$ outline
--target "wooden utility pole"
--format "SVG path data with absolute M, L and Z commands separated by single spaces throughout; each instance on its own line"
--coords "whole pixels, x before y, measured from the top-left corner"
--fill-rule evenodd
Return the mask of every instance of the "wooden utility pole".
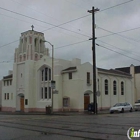
M 92 53 L 93 67 L 93 96 L 94 110 L 94 114 L 97 114 L 97 100 L 96 91 L 97 93 L 96 86 L 96 54 L 95 41 L 96 37 L 95 36 L 95 15 L 94 17 L 95 13 L 96 12 L 100 10 L 96 8 L 95 10 L 93 6 L 92 9 L 93 10 L 88 10 L 89 13 L 92 13 Z

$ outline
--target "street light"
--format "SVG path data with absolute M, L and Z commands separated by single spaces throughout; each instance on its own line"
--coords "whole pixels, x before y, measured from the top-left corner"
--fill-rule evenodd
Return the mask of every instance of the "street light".
M 53 69 L 54 71 L 54 47 L 50 42 L 45 40 L 45 41 L 42 42 L 46 42 L 52 46 L 52 82 L 54 78 Z M 52 91 L 52 113 L 53 111 L 53 89 Z

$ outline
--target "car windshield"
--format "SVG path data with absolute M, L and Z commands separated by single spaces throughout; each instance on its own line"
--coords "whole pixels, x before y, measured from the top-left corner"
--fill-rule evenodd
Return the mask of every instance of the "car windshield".
M 122 106 L 124 106 L 124 103 L 118 103 L 113 106 L 113 107 Z

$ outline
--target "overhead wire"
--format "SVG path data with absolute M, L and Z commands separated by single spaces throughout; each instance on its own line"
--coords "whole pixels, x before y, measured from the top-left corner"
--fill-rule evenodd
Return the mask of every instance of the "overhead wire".
M 65 30 L 71 32 L 84 36 L 89 37 L 89 36 L 83 34 L 70 30 L 63 27 L 61 27 L 57 25 L 55 25 L 53 24 L 39 19 L 25 15 L 11 10 L 1 7 L 0 8 L 0 9 L 13 13 L 24 17 L 29 18 L 33 20 L 35 20 L 49 25 L 52 26 Z
M 120 6 L 128 3 L 133 1 L 135 0 L 131 0 L 124 2 L 110 7 L 104 9 L 99 11 L 100 12 L 96 12 L 98 13 L 102 12 L 106 10 L 107 10 Z
M 140 25 L 139 27 L 137 27 L 125 30 L 113 33 L 112 33 L 108 35 L 100 36 L 96 38 L 103 38 L 109 36 L 111 36 L 115 34 L 118 34 L 131 31 L 135 30 L 140 29 Z M 99 28 L 100 28 L 100 27 L 99 26 Z M 138 41 L 139 41 L 139 40 L 138 39 Z
M 44 32 L 48 30 L 53 29 L 53 28 L 58 27 L 65 24 L 78 20 L 85 17 L 89 16 L 91 14 L 89 14 L 72 20 L 66 22 L 55 26 L 55 27 L 49 28 L 45 30 L 42 31 Z M 129 0 L 131 1 L 126 2 L 116 5 L 109 7 L 100 11 L 100 12 L 103 11 L 116 7 L 124 4 L 130 2 L 134 0 Z M 8 45 L 9 44 L 9 45 L 15 42 L 18 42 L 16 41 L 18 40 L 14 41 L 4 45 L 0 46 L 0 48 Z M 90 36 L 85 35 L 88 37 Z M 6 10 L 4 7 L 3 10 L 5 9 Z M 0 8 L 2 8 L 1 6 Z M 96 13 L 98 13 L 97 11 Z M 10 10 L 9 11 L 10 13 Z
M 118 34 L 119 33 L 115 33 L 106 29 L 99 27 L 97 27 L 105 31 L 110 32 L 113 34 L 111 35 L 116 35 L 122 38 L 123 38 L 123 40 L 134 46 L 137 46 L 135 45 L 140 46 L 137 44 L 133 44 L 130 40 L 137 42 L 139 42 L 139 41 L 132 38 L 131 38 Z M 98 38 L 102 38 L 101 37 L 97 37 L 97 39 L 98 41 Z M 124 32 L 125 32 L 125 31 L 121 31 Z M 127 31 L 128 31 L 127 29 L 126 32 Z M 136 28 L 135 27 L 135 29 L 136 29 Z M 137 27 L 137 29 L 138 29 L 138 28 Z M 129 31 L 130 31 L 131 30 L 129 30 Z M 135 53 L 136 53 L 136 52 L 135 51 Z
M 101 27 L 97 26 L 99 29 L 112 33 L 112 35 L 118 35 L 119 36 L 127 39 L 130 40 L 137 42 L 139 42 L 139 41 L 129 37 L 123 36 L 125 35 L 120 35 L 119 33 L 115 33 L 106 29 L 105 29 Z M 99 37 L 97 38 L 101 38 L 103 37 Z M 124 31 L 123 30 L 123 32 L 124 32 Z
M 117 47 L 114 45 L 113 45 L 101 40 L 98 40 L 98 41 L 110 46 L 111 46 L 115 48 L 125 52 L 128 53 L 130 52 L 130 50 L 126 50 L 119 47 Z M 135 55 L 139 57 L 139 53 L 135 52 L 131 50 L 131 54 L 132 53 Z
M 54 48 L 55 49 L 59 49 L 67 47 L 74 45 L 80 44 L 86 42 L 90 40 L 88 39 L 89 40 L 85 40 L 73 43 L 61 46 Z M 15 59 L 9 59 L 11 60 L 6 60 L 0 61 L 0 63 L 7 63 L 14 60 Z M 44 52 L 45 53 L 48 51 Z M 28 56 L 30 56 L 29 54 Z M 50 48 L 50 50 L 51 50 L 51 49 Z
M 61 22 L 59 20 L 51 16 L 39 11 L 40 10 L 37 10 L 29 6 L 26 6 L 21 3 L 14 0 L 10 0 L 17 3 L 25 7 L 35 11 L 36 12 L 46 16 L 50 18 L 55 19 L 55 20 Z M 89 14 L 84 16 L 83 16 L 69 21 L 61 24 L 60 26 L 74 21 L 84 18 L 88 16 L 89 16 Z M 80 29 L 80 31 L 81 31 L 81 30 Z
M 129 58 L 137 61 L 140 62 L 140 60 L 137 59 L 124 54 L 114 50 L 104 46 L 100 45 L 96 43 L 97 46 L 104 48 L 113 52 L 117 53 L 121 55 Z

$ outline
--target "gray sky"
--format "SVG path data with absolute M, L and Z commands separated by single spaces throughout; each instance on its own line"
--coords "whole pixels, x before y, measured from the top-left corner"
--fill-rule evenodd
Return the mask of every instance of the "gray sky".
M 96 46 L 97 67 L 106 68 L 108 69 L 117 67 L 130 66 L 131 64 L 138 65 L 140 64 L 140 28 L 136 28 L 140 26 L 140 0 L 75 0 L 0 0 L 0 30 L 1 34 L 0 41 L 0 79 L 4 76 L 8 74 L 8 70 L 12 69 L 13 67 L 14 50 L 18 47 L 19 42 L 11 43 L 12 42 L 18 40 L 22 32 L 24 32 L 31 29 L 31 25 L 34 24 L 34 30 L 41 32 L 45 30 L 45 39 L 53 44 L 55 48 L 60 47 L 63 47 L 55 50 L 55 57 L 70 60 L 73 58 L 80 58 L 84 62 L 88 62 L 92 63 L 92 55 L 91 46 L 92 41 L 85 41 L 92 37 L 92 16 L 86 10 L 91 10 L 93 6 L 101 11 L 95 14 L 96 28 L 96 43 L 102 46 Z M 123 56 L 107 49 L 102 47 L 106 47 L 117 52 L 129 56 L 135 59 L 131 59 Z M 59 26 L 63 28 L 57 28 L 49 29 L 50 28 L 75 19 L 78 19 L 72 22 Z M 39 20 L 39 21 L 28 18 L 24 16 L 18 15 L 13 12 L 19 13 Z M 107 35 L 123 31 L 129 30 L 132 29 L 131 31 L 115 34 L 108 36 Z M 89 14 L 89 16 L 80 19 L 78 18 Z M 14 12 L 7 11 L 2 9 L 3 8 Z M 46 47 L 50 48 L 50 46 L 46 43 Z M 115 6 L 122 3 L 126 3 L 118 6 Z M 82 42 L 83 43 L 75 44 L 78 42 Z M 111 6 L 113 8 L 106 9 Z M 76 45 L 66 46 L 70 44 Z M 65 28 L 66 30 L 62 29 Z

